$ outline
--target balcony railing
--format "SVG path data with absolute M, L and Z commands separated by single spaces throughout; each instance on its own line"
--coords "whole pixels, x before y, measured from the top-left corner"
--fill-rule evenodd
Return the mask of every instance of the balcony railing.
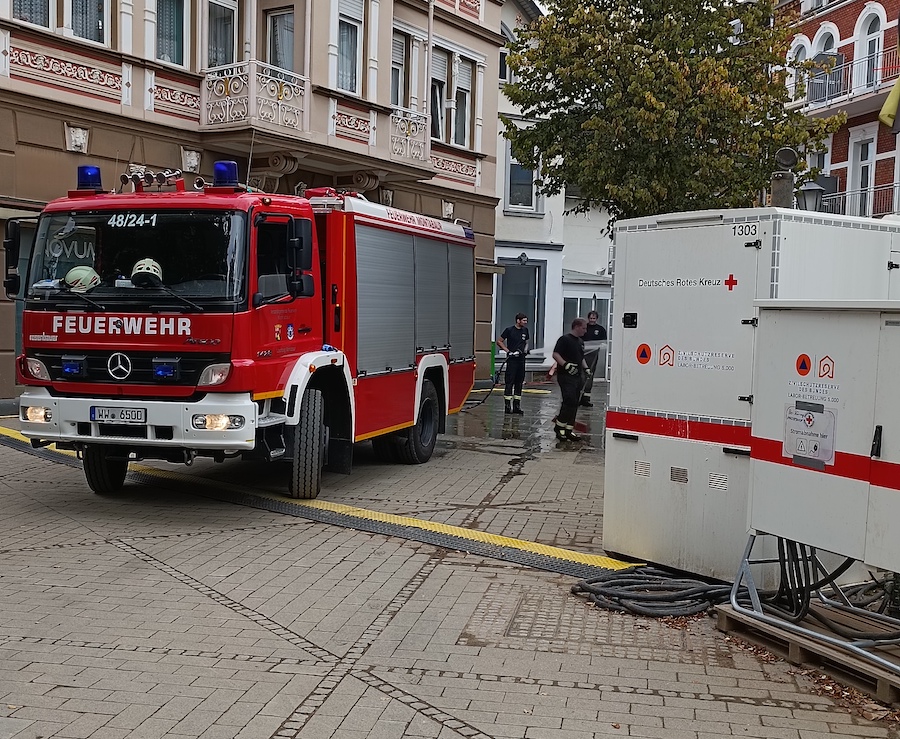
M 304 115 L 309 89 L 309 79 L 298 74 L 254 60 L 208 69 L 201 90 L 201 126 L 226 128 L 236 124 L 251 125 L 257 123 L 291 131 L 303 131 L 306 125 Z
M 824 197 L 822 208 L 824 212 L 835 214 L 874 217 L 879 217 L 896 212 L 898 202 L 900 202 L 900 182 L 866 189 L 835 193 Z
M 394 159 L 410 159 L 425 162 L 429 161 L 429 147 L 430 141 L 428 117 L 422 113 L 402 108 L 395 108 L 391 115 L 391 152 Z
M 811 106 L 820 106 L 829 104 L 841 98 L 849 97 L 876 91 L 886 82 L 894 81 L 900 74 L 900 59 L 897 47 L 892 47 L 881 52 L 835 66 L 829 70 L 814 71 L 805 74 L 806 92 L 804 103 Z M 797 85 L 795 81 L 790 87 L 792 97 Z

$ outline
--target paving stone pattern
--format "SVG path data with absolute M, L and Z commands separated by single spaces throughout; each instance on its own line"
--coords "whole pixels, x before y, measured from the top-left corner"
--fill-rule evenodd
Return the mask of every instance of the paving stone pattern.
M 898 736 L 888 724 L 867 721 L 815 692 L 805 678 L 781 661 L 768 662 L 726 640 L 707 619 L 677 630 L 655 620 L 604 612 L 569 594 L 571 578 L 411 541 L 341 528 L 215 499 L 216 481 L 269 492 L 283 489 L 283 469 L 238 463 L 167 469 L 196 477 L 195 495 L 133 477 L 121 495 L 101 497 L 88 492 L 79 469 L 0 446 L 0 739 L 201 737 L 205 739 L 335 739 L 456 738 L 586 739 L 604 737 L 691 739 L 730 736 L 788 739 Z M 414 467 L 379 465 L 361 444 L 353 476 L 325 475 L 324 499 L 416 517 L 602 554 L 602 407 L 582 415 L 589 438 L 580 445 L 554 443 L 550 422 L 558 399 L 554 396 L 526 395 L 524 419 L 504 417 L 499 395 L 455 420 L 430 464 Z

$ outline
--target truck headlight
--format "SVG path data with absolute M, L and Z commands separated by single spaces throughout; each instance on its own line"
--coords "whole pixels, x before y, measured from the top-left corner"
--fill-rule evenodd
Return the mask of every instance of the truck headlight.
M 52 411 L 50 408 L 42 407 L 24 407 L 22 410 L 22 419 L 30 422 L 49 422 L 52 418 Z
M 48 381 L 51 379 L 49 372 L 43 362 L 37 359 L 31 358 L 26 358 L 26 367 L 30 375 L 36 379 Z
M 198 386 L 215 386 L 224 383 L 230 375 L 231 367 L 230 363 L 208 365 L 202 372 L 198 381 Z
M 224 431 L 234 429 L 239 429 L 243 427 L 245 421 L 244 416 L 223 414 L 198 414 L 193 416 L 192 420 L 192 424 L 195 429 L 202 430 Z

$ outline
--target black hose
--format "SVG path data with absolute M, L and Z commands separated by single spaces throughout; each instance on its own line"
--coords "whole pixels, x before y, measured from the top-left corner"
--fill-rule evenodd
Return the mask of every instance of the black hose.
M 481 400 L 471 405 L 471 406 L 462 408 L 460 412 L 467 412 L 477 407 L 485 402 L 490 396 L 499 383 L 500 376 L 506 364 L 507 358 L 504 358 L 498 370 L 496 370 L 492 378 L 493 381 L 489 391 Z

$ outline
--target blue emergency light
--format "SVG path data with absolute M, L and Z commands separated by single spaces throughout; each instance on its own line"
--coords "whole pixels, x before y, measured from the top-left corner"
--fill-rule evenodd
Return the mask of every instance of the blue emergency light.
M 61 362 L 61 368 L 63 377 L 69 379 L 76 379 L 86 377 L 86 361 L 85 357 L 63 356 Z
M 101 173 L 100 167 L 93 165 L 81 165 L 77 167 L 77 190 L 83 190 L 102 191 Z
M 179 359 L 175 358 L 171 359 L 155 358 L 152 361 L 153 376 L 156 381 L 174 381 L 179 379 Z
M 234 187 L 238 186 L 238 167 L 236 161 L 223 161 L 215 161 L 213 168 L 213 187 Z

